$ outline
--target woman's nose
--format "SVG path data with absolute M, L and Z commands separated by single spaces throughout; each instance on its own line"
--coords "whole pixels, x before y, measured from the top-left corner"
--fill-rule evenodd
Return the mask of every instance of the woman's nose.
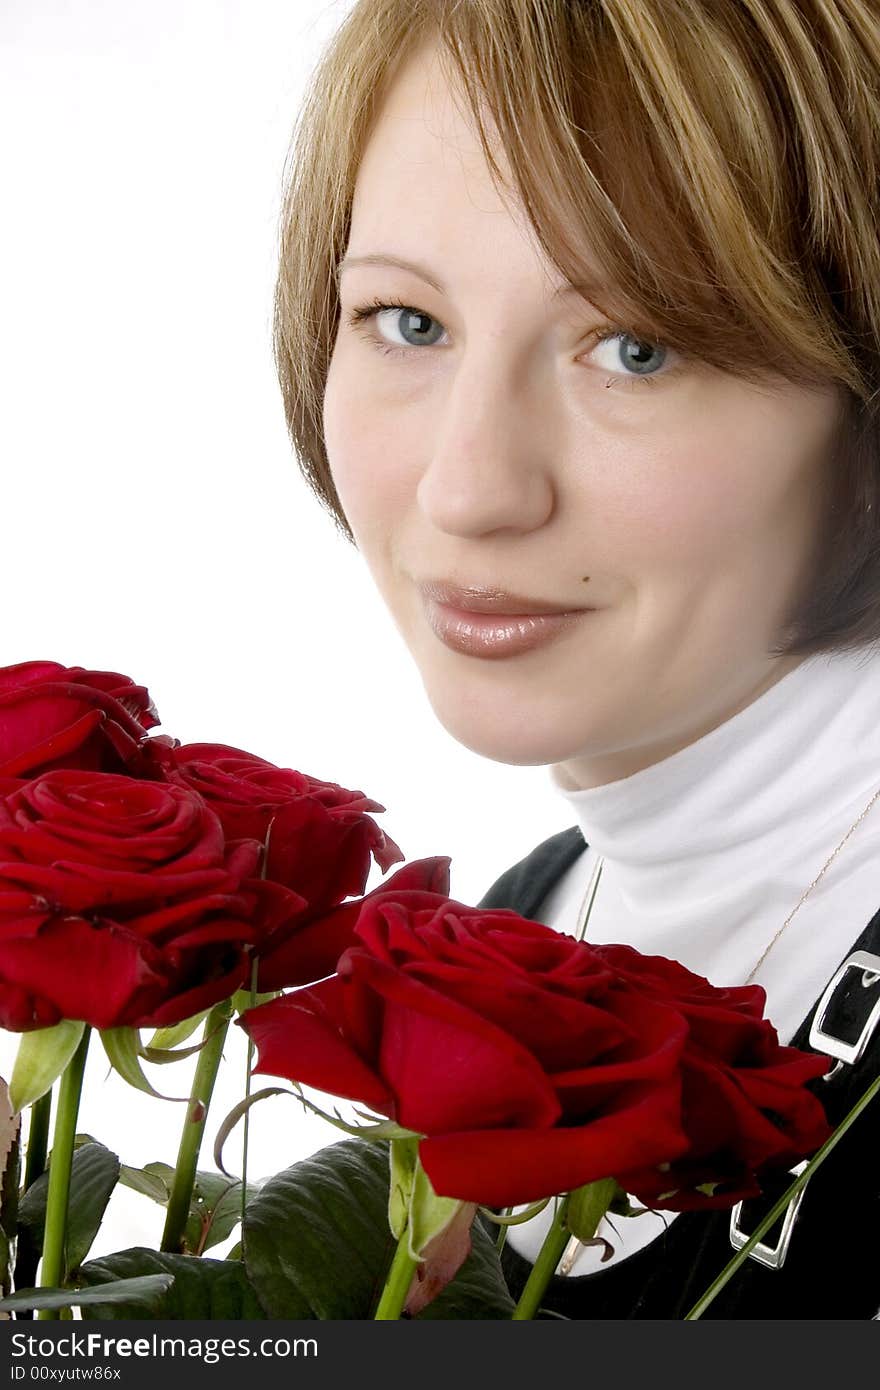
M 547 521 L 554 507 L 554 484 L 548 454 L 553 430 L 541 426 L 546 417 L 533 397 L 526 399 L 509 377 L 496 370 L 479 373 L 463 366 L 441 409 L 417 489 L 418 504 L 437 529 L 461 536 L 473 536 L 500 530 L 531 531 Z

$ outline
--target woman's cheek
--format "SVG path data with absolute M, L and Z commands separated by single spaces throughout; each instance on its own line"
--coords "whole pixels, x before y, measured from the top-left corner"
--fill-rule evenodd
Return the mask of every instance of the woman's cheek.
M 621 506 L 619 498 L 607 511 L 617 515 L 617 529 L 626 548 L 636 547 L 640 567 L 653 561 L 679 569 L 727 567 L 741 550 L 744 554 L 752 548 L 756 537 L 776 515 L 775 484 L 768 476 L 769 463 L 762 453 L 740 451 L 735 443 L 720 446 L 718 439 L 691 437 L 644 462 L 644 474 L 629 490 Z
M 324 398 L 323 414 L 324 434 L 330 471 L 344 511 L 360 547 L 361 539 L 368 544 L 388 531 L 389 524 L 405 507 L 417 488 L 419 462 L 415 447 L 409 447 L 399 411 L 391 411 L 363 381 L 341 354 L 338 363 L 332 362 Z M 413 427 L 413 437 L 418 440 L 421 431 Z

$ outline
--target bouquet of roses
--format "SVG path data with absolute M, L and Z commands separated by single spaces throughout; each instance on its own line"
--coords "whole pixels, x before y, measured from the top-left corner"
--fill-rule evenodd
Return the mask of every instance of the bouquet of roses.
M 261 1318 L 533 1317 L 568 1240 L 591 1241 L 605 1212 L 630 1213 L 629 1195 L 660 1211 L 728 1207 L 759 1192 L 764 1173 L 787 1170 L 830 1138 L 824 1110 L 807 1084 L 827 1070 L 828 1058 L 779 1045 L 758 986 L 719 990 L 674 962 L 619 946 L 591 947 L 506 909 L 477 909 L 449 898 L 449 857 L 414 860 L 365 893 L 372 861 L 385 873 L 405 856 L 370 816 L 385 807 L 363 795 L 221 744 L 188 744 L 151 732 L 160 722 L 146 689 L 117 673 L 36 661 L 0 669 L 0 1027 L 22 1034 L 0 1129 L 5 1166 L 0 1211 L 0 1267 L 5 1315 L 50 1317 L 77 1305 L 82 1317 Z M 324 1115 L 350 1136 L 258 1184 L 226 1174 L 221 1151 L 231 1128 L 274 1086 L 245 1096 L 216 1132 L 215 1169 L 198 1167 L 213 1087 L 233 1017 L 258 1051 L 256 1071 L 287 1079 L 301 1104 L 323 1113 L 301 1088 L 307 1085 L 357 1104 L 353 1120 Z M 95 1032 L 115 1069 L 154 1105 L 161 1100 L 143 1066 L 198 1056 L 176 1164 L 126 1168 L 111 1148 L 76 1130 L 86 1051 Z M 88 1261 L 110 1194 L 121 1179 L 166 1207 L 162 1241 Z M 531 1214 L 558 1198 L 549 1234 L 518 1303 L 508 1293 L 492 1231 Z M 241 1221 L 241 1241 L 223 1260 L 206 1256 Z

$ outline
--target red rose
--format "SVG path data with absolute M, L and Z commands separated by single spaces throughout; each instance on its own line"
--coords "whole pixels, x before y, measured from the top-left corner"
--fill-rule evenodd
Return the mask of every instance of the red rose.
M 437 1194 L 495 1206 L 520 1204 L 623 1171 L 676 1157 L 687 1145 L 680 1127 L 680 1059 L 688 1028 L 680 1014 L 625 987 L 590 947 L 507 909 L 477 909 L 430 894 L 417 893 L 418 906 L 381 898 L 365 900 L 352 947 L 339 959 L 338 975 L 247 1012 L 242 1023 L 259 1047 L 258 1071 L 284 1076 L 366 1104 L 422 1135 L 419 1156 Z
M 258 865 L 260 846 L 253 840 L 227 845 L 218 817 L 189 789 L 107 773 L 58 769 L 40 776 L 0 801 L 0 1026 L 19 1031 L 52 1025 L 62 1018 L 80 1019 L 100 1029 L 118 1026 L 162 1026 L 175 1023 L 231 995 L 249 976 L 246 944 L 257 937 L 258 896 L 245 883 Z
M 628 984 L 648 998 L 672 1005 L 687 1019 L 689 1033 L 682 1060 L 683 1100 L 682 1124 L 689 1141 L 688 1151 L 660 1171 L 655 1166 L 618 1176 L 622 1186 L 654 1209 L 680 1210 L 729 1207 L 742 1198 L 759 1195 L 761 1169 L 788 1168 L 820 1147 L 831 1132 L 821 1101 L 804 1084 L 822 1075 L 830 1065 L 828 1057 L 780 1045 L 775 1028 L 763 1016 L 766 994 L 758 985 L 718 989 L 673 960 L 642 955 L 627 945 L 596 946 L 596 954 Z
M 338 905 L 325 914 L 314 915 L 305 911 L 291 924 L 292 930 L 285 933 L 276 932 L 260 949 L 258 968 L 258 989 L 262 992 L 308 984 L 334 973 L 339 959 L 346 949 L 359 943 L 355 931 L 364 904 L 387 897 L 412 908 L 435 904 L 438 896 L 448 897 L 450 856 L 432 856 L 406 864 L 363 897 Z M 423 901 L 419 896 L 422 892 L 428 895 Z
M 366 813 L 386 809 L 359 791 L 353 791 L 274 764 L 245 751 L 220 744 L 198 743 L 173 746 L 165 738 L 151 741 L 151 750 L 168 781 L 193 788 L 218 816 L 229 839 L 250 838 L 264 842 L 271 826 L 265 877 L 290 888 L 306 900 L 310 914 L 327 911 L 348 896 L 363 893 L 373 856 L 384 871 L 404 858 L 402 851 Z
M 58 767 L 76 768 L 114 772 L 131 771 L 146 732 L 160 721 L 146 689 L 133 683 L 130 678 L 115 672 L 68 668 L 51 661 L 33 661 L 0 668 L 0 779 L 29 778 Z

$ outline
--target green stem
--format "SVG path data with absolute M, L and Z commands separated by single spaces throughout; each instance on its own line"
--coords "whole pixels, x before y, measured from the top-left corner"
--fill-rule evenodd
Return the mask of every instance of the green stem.
M 24 1190 L 27 1191 L 41 1174 L 45 1171 L 50 1125 L 52 1094 L 51 1089 L 31 1105 L 24 1178 Z
M 505 1246 L 509 1228 L 507 1224 L 500 1224 L 496 1238 L 496 1249 L 499 1255 Z M 513 1209 L 505 1207 L 500 1210 L 502 1215 L 507 1214 Z
M 86 1027 L 76 1051 L 61 1077 L 50 1165 L 42 1258 L 40 1269 L 40 1287 L 59 1287 L 65 1276 L 65 1248 L 72 1159 L 78 1111 L 91 1029 Z M 57 1315 L 51 1310 L 38 1310 L 37 1318 L 50 1319 Z
M 189 1216 L 200 1149 L 209 1107 L 232 1011 L 231 1000 L 226 1000 L 212 1008 L 205 1021 L 202 1047 L 199 1054 L 180 1142 L 174 1176 L 166 1214 L 166 1219 L 160 1248 L 162 1252 L 181 1253 L 185 1229 Z
M 22 1191 L 26 1192 L 45 1170 L 51 1114 L 52 1097 L 51 1090 L 31 1105 L 26 1157 Z M 33 1286 L 36 1282 L 39 1257 L 39 1251 L 21 1239 L 17 1244 L 14 1274 L 14 1287 L 18 1289 Z M 23 1312 L 19 1315 L 25 1318 L 33 1318 L 33 1313 Z
M 785 1211 L 790 1200 L 804 1187 L 808 1180 L 836 1145 L 871 1100 L 880 1090 L 880 1077 L 877 1077 L 839 1125 L 812 1158 L 806 1169 L 797 1177 L 782 1195 L 743 1246 L 733 1257 L 708 1289 L 686 1315 L 685 1320 L 697 1320 L 725 1286 L 755 1246 Z
M 565 1217 L 568 1205 L 568 1197 L 564 1197 L 558 1204 L 555 1215 L 512 1316 L 512 1320 L 526 1320 L 534 1318 L 571 1235 L 565 1224 Z
M 398 1320 L 404 1306 L 418 1262 L 410 1253 L 409 1244 L 410 1231 L 408 1223 L 402 1232 L 373 1320 Z
M 241 1240 L 244 1241 L 244 1227 L 247 1203 L 247 1188 L 250 1108 L 244 1113 L 241 1191 Z M 249 1098 L 251 1093 L 251 1071 L 255 1047 L 252 1037 L 248 1034 L 247 1042 L 245 1084 L 245 1099 Z M 250 1008 L 256 1005 L 259 960 L 255 958 L 252 964 L 250 986 Z

